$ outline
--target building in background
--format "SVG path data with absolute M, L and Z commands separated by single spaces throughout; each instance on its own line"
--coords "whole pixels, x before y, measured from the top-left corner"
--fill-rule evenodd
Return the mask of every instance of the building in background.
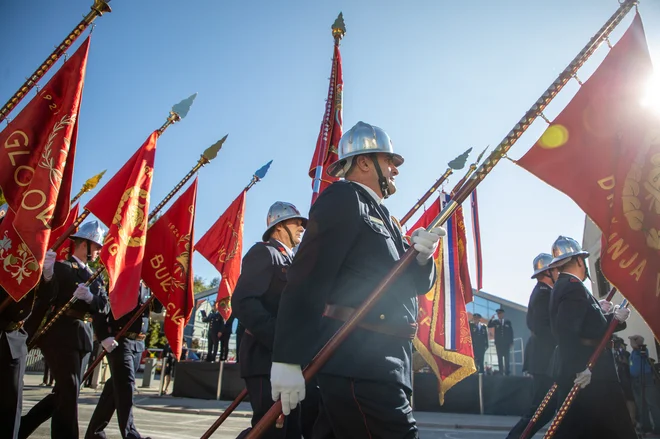
M 217 296 L 218 291 L 218 287 L 215 287 L 195 294 L 195 307 L 188 323 L 184 330 L 184 340 L 187 347 L 192 349 L 193 345 L 197 345 L 199 353 L 203 354 L 207 352 L 208 336 L 208 323 L 202 322 L 202 309 L 208 315 L 213 310 Z M 236 336 L 237 320 L 234 320 L 232 334 L 229 340 L 228 347 L 229 351 L 228 356 L 228 361 L 235 361 L 236 349 Z
M 496 316 L 496 310 L 500 308 L 505 311 L 505 318 L 512 322 L 514 336 L 514 342 L 510 353 L 511 357 L 510 369 L 511 375 L 523 375 L 522 371 L 524 360 L 524 352 L 527 341 L 531 334 L 526 324 L 527 307 L 493 295 L 483 291 L 478 291 L 473 289 L 474 300 L 466 305 L 468 317 L 471 321 L 473 313 L 477 313 L 482 316 L 481 322 L 487 325 L 491 317 Z M 487 372 L 499 372 L 495 346 L 494 341 L 494 330 L 490 327 L 488 331 L 489 337 L 489 346 L 485 354 L 484 363 L 484 367 Z
M 605 297 L 612 287 L 607 280 L 600 269 L 601 251 L 601 238 L 602 234 L 599 228 L 585 214 L 585 224 L 582 245 L 583 249 L 589 252 L 590 256 L 588 259 L 591 282 L 590 287 L 594 296 L 599 299 Z M 623 339 L 628 346 L 628 350 L 631 350 L 628 337 L 634 335 L 641 335 L 644 339 L 649 352 L 649 357 L 657 360 L 660 352 L 660 347 L 651 330 L 631 303 L 630 305 L 631 313 L 630 317 L 626 321 L 626 329 L 615 334 Z M 620 292 L 617 292 L 611 301 L 615 304 L 621 303 L 624 298 Z

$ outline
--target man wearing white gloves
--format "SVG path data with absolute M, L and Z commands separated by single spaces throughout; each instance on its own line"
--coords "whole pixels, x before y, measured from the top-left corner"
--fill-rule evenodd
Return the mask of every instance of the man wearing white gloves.
M 301 370 L 362 303 L 394 266 L 409 246 L 382 201 L 396 192 L 395 178 L 404 159 L 394 152 L 389 136 L 382 129 L 359 121 L 354 127 L 344 134 L 338 146 L 339 160 L 329 166 L 328 174 L 346 179 L 334 183 L 324 190 L 311 208 L 307 229 L 287 277 L 288 282 L 281 299 L 276 327 L 271 375 L 273 400 L 282 399 L 283 414 L 287 414 L 306 396 Z M 412 389 L 412 343 L 417 327 L 417 296 L 428 293 L 435 280 L 435 270 L 431 258 L 445 229 L 437 228 L 428 232 L 423 229 L 414 230 L 411 237 L 412 245 L 420 253 L 336 351 L 318 375 L 323 410 L 322 417 L 337 438 L 417 438 L 418 431 L 409 400 Z
M 37 343 L 52 370 L 55 381 L 53 393 L 49 394 L 22 417 L 19 434 L 19 438 L 26 438 L 44 422 L 51 418 L 51 438 L 79 438 L 77 402 L 83 365 L 92 350 L 92 330 L 86 322 L 91 318 L 94 325 L 103 322 L 109 310 L 108 299 L 100 277 L 88 287 L 84 283 L 91 277 L 92 271 L 87 264 L 97 259 L 102 247 L 105 233 L 98 221 L 92 221 L 82 225 L 71 237 L 74 242 L 74 249 L 68 260 L 55 263 L 55 254 L 49 250 L 43 269 L 43 288 L 48 288 L 54 298 L 52 303 L 55 312 L 67 303 L 72 297 L 76 299 L 75 303 L 55 322 L 51 328 L 37 339 Z M 117 346 L 116 341 L 107 339 L 102 341 L 104 348 L 109 352 Z
M 550 308 L 551 328 L 558 344 L 555 354 L 555 380 L 558 385 L 557 401 L 561 403 L 575 384 L 580 385 L 580 391 L 555 435 L 555 439 L 568 438 L 592 438 L 637 439 L 618 379 L 615 363 L 611 349 L 604 349 L 591 371 L 586 367 L 589 359 L 605 334 L 612 319 L 619 321 L 617 330 L 624 330 L 631 310 L 617 307 L 606 301 L 598 302 L 583 285 L 588 276 L 587 258 L 589 254 L 572 238 L 561 236 L 553 243 L 551 268 L 559 268 L 560 273 L 551 293 Z

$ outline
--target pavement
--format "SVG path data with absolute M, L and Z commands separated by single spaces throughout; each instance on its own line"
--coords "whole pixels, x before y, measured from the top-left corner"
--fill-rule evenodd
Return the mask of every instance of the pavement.
M 135 399 L 135 407 L 148 411 L 167 414 L 212 416 L 217 417 L 230 405 L 232 401 L 221 401 L 174 397 L 170 395 L 159 396 L 160 382 L 157 375 L 149 388 L 140 387 L 142 383 L 141 373 L 138 377 Z M 520 418 L 511 416 L 481 415 L 477 414 L 447 413 L 415 411 L 414 415 L 420 428 L 443 430 L 464 430 L 490 432 L 507 432 Z M 39 386 L 42 380 L 42 372 L 27 372 L 24 379 L 25 388 L 24 393 L 24 399 L 28 402 L 24 410 L 50 392 L 51 388 Z M 81 392 L 79 402 L 86 405 L 95 405 L 102 388 L 96 389 L 83 388 Z M 244 402 L 239 405 L 229 418 L 242 418 L 247 423 L 252 414 L 249 403 Z

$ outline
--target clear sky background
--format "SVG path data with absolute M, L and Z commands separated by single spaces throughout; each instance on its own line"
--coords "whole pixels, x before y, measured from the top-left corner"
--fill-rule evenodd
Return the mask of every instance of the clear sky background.
M 311 200 L 311 180 L 307 174 L 325 107 L 333 44 L 330 27 L 340 11 L 344 14 L 347 32 L 341 46 L 344 76 L 344 131 L 361 120 L 384 128 L 392 138 L 396 151 L 407 159 L 397 178 L 398 193 L 386 202 L 393 214 L 401 218 L 446 168 L 448 162 L 468 148 L 475 147 L 470 162 L 487 144 L 493 149 L 618 7 L 617 0 L 491 1 L 412 1 L 338 0 L 331 2 L 112 0 L 113 12 L 97 19 L 92 38 L 81 114 L 74 186 L 76 191 L 88 177 L 107 169 L 104 183 L 164 121 L 172 105 L 195 92 L 199 94 L 187 118 L 167 130 L 159 141 L 151 200 L 154 207 L 196 162 L 203 150 L 229 132 L 229 138 L 217 159 L 200 171 L 195 237 L 200 238 L 249 181 L 254 171 L 273 158 L 270 173 L 247 194 L 243 251 L 261 238 L 269 205 L 278 200 L 293 202 L 306 214 Z M 502 161 L 479 186 L 485 291 L 525 305 L 535 281 L 530 280 L 532 260 L 539 252 L 546 252 L 559 234 L 582 240 L 584 213 L 568 198 L 509 161 Z M 0 100 L 4 103 L 89 10 L 92 0 L 5 0 L 0 2 L 0 26 L 4 36 L 0 51 Z M 642 0 L 639 7 L 655 66 L 660 65 L 660 1 Z M 519 158 L 532 146 L 547 125 L 540 118 L 510 151 L 511 158 Z M 564 108 L 579 86 L 572 80 L 545 112 L 551 118 Z M 209 280 L 219 273 L 198 254 L 194 254 L 194 273 Z M 586 80 L 609 50 L 604 44 L 580 72 L 580 79 Z M 631 12 L 610 37 L 615 43 L 634 17 Z M 460 178 L 460 172 L 451 178 L 448 189 Z M 466 202 L 466 222 L 470 230 L 469 206 Z

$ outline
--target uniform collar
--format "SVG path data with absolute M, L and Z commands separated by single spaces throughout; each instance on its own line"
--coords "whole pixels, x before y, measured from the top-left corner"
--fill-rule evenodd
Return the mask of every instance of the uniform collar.
M 360 186 L 367 191 L 367 192 L 374 200 L 378 205 L 382 204 L 383 200 L 383 198 L 378 196 L 378 194 L 369 187 L 363 184 L 358 182 L 353 181 L 351 182 Z
M 71 257 L 78 263 L 79 263 L 82 268 L 87 269 L 88 267 L 86 263 L 85 263 L 80 259 L 74 255 L 72 253 Z
M 288 255 L 292 260 L 294 256 L 294 255 L 292 250 L 285 244 L 278 240 L 274 238 L 270 238 L 278 244 L 282 246 L 286 251 Z
M 576 279 L 581 283 L 583 282 L 580 278 L 575 275 L 571 273 L 569 273 L 565 272 L 560 274 L 570 276 Z

